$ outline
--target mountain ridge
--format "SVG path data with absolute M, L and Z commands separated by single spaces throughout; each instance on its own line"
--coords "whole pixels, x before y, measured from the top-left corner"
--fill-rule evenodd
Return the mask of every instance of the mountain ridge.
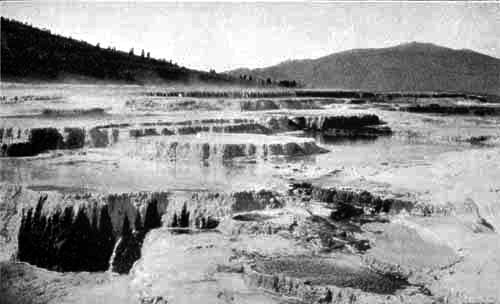
M 262 78 L 283 79 L 294 79 L 307 86 L 317 88 L 336 88 L 354 90 L 393 91 L 461 91 L 494 94 L 500 94 L 500 59 L 471 50 L 458 50 L 430 43 L 414 42 L 410 42 L 384 48 L 353 49 L 331 54 L 314 59 L 308 59 L 288 60 L 269 67 L 250 69 L 241 68 L 227 72 L 233 76 L 243 73 Z

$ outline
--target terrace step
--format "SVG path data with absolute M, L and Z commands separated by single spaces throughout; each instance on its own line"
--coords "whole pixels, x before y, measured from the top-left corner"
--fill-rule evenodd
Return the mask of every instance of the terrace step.
M 219 133 L 241 133 L 270 134 L 271 130 L 259 124 L 246 122 L 229 124 L 219 123 L 196 124 L 183 122 L 177 123 L 160 123 L 145 123 L 135 127 L 128 124 L 113 124 L 88 128 L 75 128 L 71 127 L 59 128 L 34 128 L 30 129 L 14 128 L 0 128 L 0 156 L 14 157 L 25 156 L 33 156 L 45 151 L 60 149 L 76 149 L 86 147 L 96 147 L 98 148 L 110 146 L 120 141 L 142 137 L 164 135 L 190 135 L 202 132 Z
M 351 116 L 297 116 L 277 115 L 258 120 L 252 119 L 208 119 L 196 120 L 144 122 L 135 124 L 125 123 L 114 123 L 90 127 L 36 128 L 0 128 L 0 156 L 9 157 L 33 156 L 46 151 L 60 149 L 77 149 L 85 147 L 103 148 L 122 142 L 143 137 L 179 135 L 193 135 L 203 133 L 219 133 L 268 134 L 290 131 L 306 131 L 319 132 L 331 137 L 348 138 L 368 137 L 373 138 L 392 134 L 390 128 L 381 125 L 385 124 L 375 115 Z M 304 155 L 322 152 L 312 143 L 292 143 L 298 139 L 292 140 L 288 139 L 286 143 L 280 144 L 276 142 L 262 147 L 263 153 L 256 153 L 260 146 L 257 141 L 246 145 L 232 143 L 224 148 L 218 148 L 223 155 L 250 156 L 255 155 L 265 157 L 269 155 Z M 188 137 L 178 142 L 184 144 L 188 141 L 193 141 L 193 144 L 188 144 L 191 150 L 200 145 L 199 140 Z M 200 150 L 211 150 L 201 143 Z
M 254 134 L 244 137 L 240 135 L 232 134 L 199 133 L 197 136 L 190 135 L 179 137 L 169 137 L 145 138 L 137 141 L 133 144 L 129 146 L 128 155 L 157 160 L 200 160 L 198 161 L 209 160 L 215 162 L 229 160 L 238 157 L 253 157 L 261 159 L 273 156 L 301 156 L 327 152 L 327 150 L 318 146 L 313 139 L 284 136 L 273 136 Z
M 184 192 L 139 192 L 104 194 L 91 192 L 63 194 L 56 191 L 33 191 L 17 185 L 0 185 L 0 198 L 3 202 L 0 227 L 9 237 L 0 237 L 0 256 L 15 256 L 20 260 L 45 268 L 66 271 L 99 271 L 106 270 L 111 258 L 117 268 L 123 270 L 124 263 L 132 267 L 131 261 L 120 261 L 118 257 L 127 257 L 127 253 L 121 256 L 120 247 L 115 244 L 121 238 L 131 238 L 131 234 L 144 236 L 149 230 L 163 226 L 203 228 L 215 228 L 222 218 L 235 212 L 281 207 L 281 197 L 279 193 L 267 191 L 211 192 L 202 191 Z M 172 219 L 178 216 L 178 220 L 176 225 Z M 136 239 L 136 245 L 143 241 Z
M 172 98 L 153 97 L 155 98 L 136 98 L 127 101 L 125 105 L 129 108 L 136 111 L 163 111 L 167 112 L 176 111 L 191 111 L 195 110 L 208 111 L 220 111 L 224 110 L 243 111 L 265 111 L 283 109 L 321 109 L 330 104 L 343 102 L 343 100 L 332 98 L 277 98 L 269 99 L 265 98 L 257 99 L 210 99 Z
M 352 256 L 338 255 L 332 258 L 298 256 L 280 257 L 271 257 L 258 259 L 253 265 L 245 266 L 245 280 L 248 285 L 286 296 L 297 298 L 306 303 L 432 303 L 431 299 L 420 293 L 412 287 L 408 288 L 409 284 L 405 280 L 377 273 L 365 266 L 356 258 Z
M 475 115 L 479 116 L 494 115 L 500 115 L 500 107 L 497 105 L 443 105 L 434 103 L 432 104 L 421 104 L 417 105 L 405 106 L 401 107 L 400 110 L 416 113 L 431 113 L 438 114 L 461 115 Z

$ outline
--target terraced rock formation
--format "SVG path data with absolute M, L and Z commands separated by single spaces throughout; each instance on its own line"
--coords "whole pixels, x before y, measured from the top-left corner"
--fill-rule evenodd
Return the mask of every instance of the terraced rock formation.
M 149 231 L 162 225 L 162 215 L 164 224 L 175 227 L 194 227 L 202 229 L 215 228 L 223 217 L 234 212 L 265 208 L 266 206 L 279 207 L 280 203 L 276 193 L 263 191 L 259 192 L 219 193 L 197 193 L 193 194 L 158 192 L 131 193 L 100 195 L 91 193 L 83 194 L 60 194 L 56 192 L 36 192 L 17 186 L 5 186 L 0 187 L 4 211 L 2 223 L 4 255 L 15 256 L 19 259 L 44 268 L 62 271 L 102 271 L 108 269 L 111 258 L 111 267 L 119 272 L 126 272 L 141 255 L 135 255 L 135 260 L 130 260 L 128 250 L 140 250 L 143 238 Z
M 97 97 L 88 111 L 72 104 L 52 105 L 49 112 L 32 97 L 21 98 L 22 108 L 15 104 L 4 105 L 11 115 L 2 116 L 0 137 L 3 151 L 0 160 L 0 300 L 10 304 L 18 302 L 51 303 L 112 302 L 131 303 L 443 303 L 494 302 L 500 298 L 497 287 L 498 259 L 497 159 L 498 121 L 494 116 L 418 115 L 408 111 L 384 111 L 393 106 L 412 106 L 412 99 L 440 99 L 440 104 L 477 105 L 481 100 L 470 97 L 442 95 L 353 92 L 303 92 L 321 97 L 300 96 L 300 92 L 249 93 L 204 93 L 196 92 L 179 97 L 162 92 L 144 96 L 143 88 L 116 88 L 123 96 L 114 91 L 102 98 L 111 103 L 110 111 L 92 113 Z M 63 94 L 57 102 L 70 103 L 75 101 Z M 59 95 L 41 88 L 40 96 Z M 385 108 L 372 104 L 385 101 Z M 224 113 L 211 111 L 222 106 Z
M 59 149 L 77 149 L 85 147 L 93 147 L 102 148 L 121 142 L 142 137 L 198 134 L 203 132 L 211 133 L 264 134 L 268 135 L 291 130 L 312 131 L 342 138 L 350 138 L 371 136 L 390 135 L 392 131 L 387 126 L 379 126 L 384 123 L 375 115 L 355 116 L 348 117 L 342 116 L 289 116 L 283 115 L 276 118 L 265 119 L 261 121 L 246 119 L 208 119 L 197 121 L 159 122 L 145 122 L 137 124 L 122 123 L 103 125 L 86 128 L 79 127 L 47 128 L 19 128 L 14 127 L 0 128 L 0 156 L 14 157 L 25 156 L 33 156 L 47 151 Z M 258 141 L 263 143 L 262 157 L 269 155 L 301 155 L 324 152 L 312 142 L 300 139 L 291 140 L 284 137 L 280 139 L 263 136 L 257 136 Z M 227 138 L 229 143 L 219 150 L 234 152 L 221 153 L 235 155 L 227 157 L 254 155 L 259 147 L 255 145 L 245 146 L 242 141 L 238 142 L 237 136 L 220 135 L 222 142 Z M 202 142 L 196 144 L 196 137 L 180 138 L 175 140 L 167 139 L 175 147 L 182 146 L 184 142 L 190 142 L 186 149 L 192 149 L 191 146 L 199 146 L 204 152 L 214 148 Z M 203 158 L 208 158 L 208 151 Z
M 182 303 L 194 299 L 214 300 L 223 299 L 261 301 L 283 303 L 283 297 L 289 298 L 288 303 L 433 303 L 440 300 L 434 277 L 461 260 L 451 247 L 423 237 L 413 229 L 391 222 L 403 213 L 426 218 L 433 213 L 414 202 L 391 198 L 361 190 L 344 188 L 325 188 L 306 183 L 294 183 L 285 194 L 271 191 L 221 192 L 191 191 L 108 194 L 62 194 L 51 191 L 31 191 L 18 186 L 2 186 L 2 249 L 3 253 L 42 267 L 62 271 L 109 269 L 114 272 L 130 274 L 132 290 L 138 301 L 167 301 L 178 300 Z M 1 266 L 10 275 L 11 266 Z M 386 257 L 385 251 L 393 254 L 392 258 Z
M 201 133 L 200 136 L 185 136 L 181 138 L 167 138 L 140 140 L 128 154 L 133 156 L 137 156 L 142 158 L 160 160 L 174 160 L 195 158 L 201 160 L 210 160 L 215 162 L 229 160 L 239 157 L 253 157 L 260 159 L 275 156 L 301 156 L 327 152 L 327 150 L 318 146 L 313 140 L 308 139 L 279 136 L 251 135 L 252 142 L 238 135 L 222 134 L 218 135 L 206 134 Z M 253 142 L 259 142 L 255 145 Z

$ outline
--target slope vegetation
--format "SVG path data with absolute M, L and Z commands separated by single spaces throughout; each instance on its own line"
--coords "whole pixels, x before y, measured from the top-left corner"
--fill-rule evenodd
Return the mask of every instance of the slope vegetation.
M 234 82 L 233 78 L 227 75 L 192 70 L 164 60 L 153 59 L 144 54 L 140 56 L 109 48 L 105 49 L 85 42 L 52 34 L 49 30 L 40 29 L 12 20 L 1 17 L 1 77 L 5 80 L 42 80 L 46 81 L 72 79 L 116 81 L 137 82 L 141 83 L 148 82 L 176 81 L 181 82 Z

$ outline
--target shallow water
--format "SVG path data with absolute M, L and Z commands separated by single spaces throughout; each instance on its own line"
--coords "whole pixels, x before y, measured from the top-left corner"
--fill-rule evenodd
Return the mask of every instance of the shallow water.
M 390 169 L 429 166 L 443 153 L 464 151 L 476 147 L 466 141 L 473 136 L 490 136 L 482 147 L 497 147 L 500 136 L 499 121 L 496 117 L 482 118 L 414 114 L 404 112 L 386 111 L 376 108 L 346 104 L 331 104 L 321 110 L 279 110 L 244 112 L 238 111 L 231 107 L 224 111 L 208 111 L 203 108 L 186 111 L 164 112 L 135 112 L 125 105 L 128 100 L 142 96 L 148 91 L 165 90 L 169 88 L 113 85 L 24 85 L 2 84 L 2 95 L 7 97 L 32 95 L 55 97 L 50 100 L 37 100 L 0 105 L 1 127 L 13 127 L 23 128 L 40 127 L 93 126 L 126 123 L 133 126 L 161 122 L 177 122 L 208 119 L 248 119 L 253 121 L 279 115 L 351 115 L 371 113 L 376 114 L 390 126 L 394 132 L 393 136 L 367 140 L 352 141 L 298 133 L 289 135 L 215 134 L 180 135 L 166 138 L 162 136 L 144 138 L 101 149 L 85 149 L 78 151 L 60 150 L 29 158 L 0 158 L 0 182 L 19 183 L 30 185 L 94 189 L 105 191 L 161 189 L 224 189 L 285 187 L 290 177 L 317 177 L 337 169 L 338 181 L 377 175 Z M 263 153 L 259 152 L 237 157 L 228 161 L 222 161 L 215 152 L 210 158 L 203 157 L 198 144 L 207 143 L 211 149 L 225 143 L 261 146 L 268 144 L 312 141 L 327 149 L 329 153 L 301 156 L 263 157 Z M 166 141 L 192 144 L 179 151 L 176 161 L 170 161 L 154 157 L 156 150 L 148 154 L 146 150 L 151 149 L 150 143 Z M 67 111 L 78 110 L 72 115 L 40 115 L 44 109 Z M 106 115 L 87 113 L 83 110 L 97 107 L 105 109 Z

